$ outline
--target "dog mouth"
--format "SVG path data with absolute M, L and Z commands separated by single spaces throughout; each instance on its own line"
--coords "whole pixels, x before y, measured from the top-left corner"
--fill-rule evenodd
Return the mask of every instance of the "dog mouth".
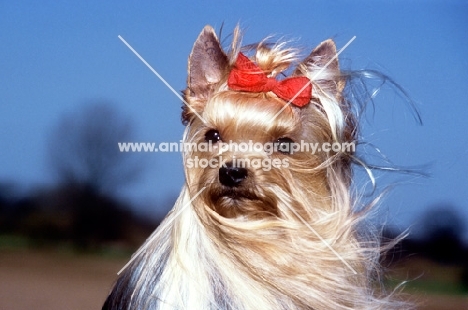
M 214 202 L 214 203 L 218 203 L 222 201 L 228 201 L 236 203 L 243 201 L 259 201 L 261 200 L 256 193 L 251 190 L 246 189 L 239 187 L 230 187 L 222 185 L 219 185 L 211 187 L 210 192 L 210 200 Z
M 239 218 L 256 219 L 274 216 L 277 215 L 277 211 L 276 202 L 261 196 L 255 192 L 254 185 L 248 188 L 244 187 L 229 187 L 219 184 L 212 186 L 207 192 L 207 202 L 210 207 L 220 215 L 227 218 Z

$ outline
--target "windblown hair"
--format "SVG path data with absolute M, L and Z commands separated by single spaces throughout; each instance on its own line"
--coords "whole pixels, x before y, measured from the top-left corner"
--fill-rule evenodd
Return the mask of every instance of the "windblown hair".
M 355 153 L 351 151 L 276 153 L 222 151 L 216 149 L 211 152 L 189 151 L 184 154 L 185 184 L 175 206 L 158 228 L 132 259 L 117 281 L 103 309 L 402 309 L 401 303 L 385 293 L 378 280 L 380 247 L 377 239 L 364 238 L 358 232 L 366 213 L 356 211 L 357 201 L 350 189 Z M 298 57 L 298 51 L 287 47 L 285 43 L 270 44 L 265 41 L 245 47 L 240 47 L 240 34 L 236 28 L 230 53 L 224 52 L 212 28 L 207 25 L 196 41 L 189 59 L 189 76 L 184 98 L 189 105 L 184 107 L 182 116 L 185 127 L 184 142 L 207 142 L 214 131 L 221 141 L 251 141 L 266 143 L 286 137 L 295 142 L 304 141 L 316 143 L 357 143 L 358 125 L 352 101 L 343 92 L 349 76 L 340 71 L 333 40 L 324 41 L 301 63 Z M 289 105 L 272 92 L 247 92 L 231 90 L 226 81 L 241 50 L 270 78 L 285 75 L 294 67 L 291 76 L 306 76 L 312 84 L 312 98 L 309 104 L 300 108 Z M 227 164 L 238 158 L 262 161 L 276 158 L 288 161 L 288 167 L 266 170 L 249 166 L 242 182 L 231 187 L 220 184 L 220 169 L 211 167 L 187 167 L 194 158 L 215 159 Z

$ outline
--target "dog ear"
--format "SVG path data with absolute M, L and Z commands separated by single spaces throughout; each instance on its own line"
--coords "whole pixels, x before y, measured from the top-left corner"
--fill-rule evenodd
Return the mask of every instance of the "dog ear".
M 294 75 L 304 75 L 310 78 L 315 83 L 320 85 L 322 89 L 329 91 L 339 99 L 345 86 L 345 81 L 340 73 L 338 58 L 336 56 L 337 52 L 335 43 L 330 38 L 328 40 L 321 42 L 301 64 L 297 68 Z M 318 74 L 318 76 L 314 75 Z
M 211 26 L 207 25 L 202 31 L 194 44 L 192 51 L 189 58 L 189 66 L 188 87 L 191 93 L 190 96 L 201 97 L 205 97 L 207 92 L 211 91 L 212 86 L 218 83 L 222 78 L 228 65 L 228 59 L 226 55 L 223 51 L 214 30 Z
M 213 91 L 214 87 L 221 81 L 226 73 L 228 66 L 228 58 L 222 49 L 214 30 L 211 26 L 206 25 L 195 42 L 191 53 L 189 57 L 188 66 L 188 73 L 187 88 L 185 91 L 185 99 L 190 104 L 190 108 L 185 106 L 183 107 L 182 120 L 184 124 L 189 122 L 192 114 L 191 109 L 197 112 L 201 112 L 209 96 Z

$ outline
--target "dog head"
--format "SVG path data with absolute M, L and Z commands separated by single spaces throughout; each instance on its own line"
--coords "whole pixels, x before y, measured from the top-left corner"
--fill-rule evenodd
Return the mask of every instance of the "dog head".
M 205 26 L 195 43 L 189 59 L 189 75 L 185 98 L 188 105 L 183 108 L 182 119 L 187 126 L 185 142 L 199 146 L 205 143 L 208 147 L 192 149 L 185 158 L 187 181 L 195 192 L 206 186 L 201 196 L 210 208 L 223 217 L 245 219 L 261 219 L 267 217 L 290 217 L 290 206 L 305 217 L 310 217 L 308 209 L 313 208 L 324 209 L 331 208 L 330 200 L 337 182 L 348 184 L 350 177 L 350 157 L 352 150 L 342 150 L 335 146 L 354 142 L 355 133 L 354 118 L 342 94 L 345 82 L 340 72 L 334 42 L 330 40 L 324 41 L 301 62 L 297 61 L 297 51 L 278 44 L 263 42 L 243 48 L 238 46 L 238 29 L 230 53 L 224 52 L 214 31 L 210 26 Z M 270 85 L 257 86 L 265 81 L 269 84 L 299 83 L 299 87 L 287 85 L 278 91 Z M 291 99 L 285 98 L 284 89 L 290 92 Z M 286 78 L 282 77 L 289 71 L 293 72 Z M 244 83 L 247 78 L 247 86 L 238 84 Z

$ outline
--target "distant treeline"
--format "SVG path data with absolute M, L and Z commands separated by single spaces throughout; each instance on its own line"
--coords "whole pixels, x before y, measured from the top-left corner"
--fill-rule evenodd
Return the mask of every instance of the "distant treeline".
M 11 198 L 9 193 L 0 192 L 0 234 L 21 236 L 27 238 L 31 245 L 37 246 L 60 245 L 70 245 L 77 249 L 86 250 L 95 250 L 105 246 L 123 247 L 128 249 L 132 249 L 140 245 L 156 227 L 157 223 L 135 215 L 131 210 L 130 206 L 123 203 L 112 197 L 99 193 L 92 187 L 85 184 L 68 184 L 60 185 L 55 188 L 38 191 L 31 195 Z

